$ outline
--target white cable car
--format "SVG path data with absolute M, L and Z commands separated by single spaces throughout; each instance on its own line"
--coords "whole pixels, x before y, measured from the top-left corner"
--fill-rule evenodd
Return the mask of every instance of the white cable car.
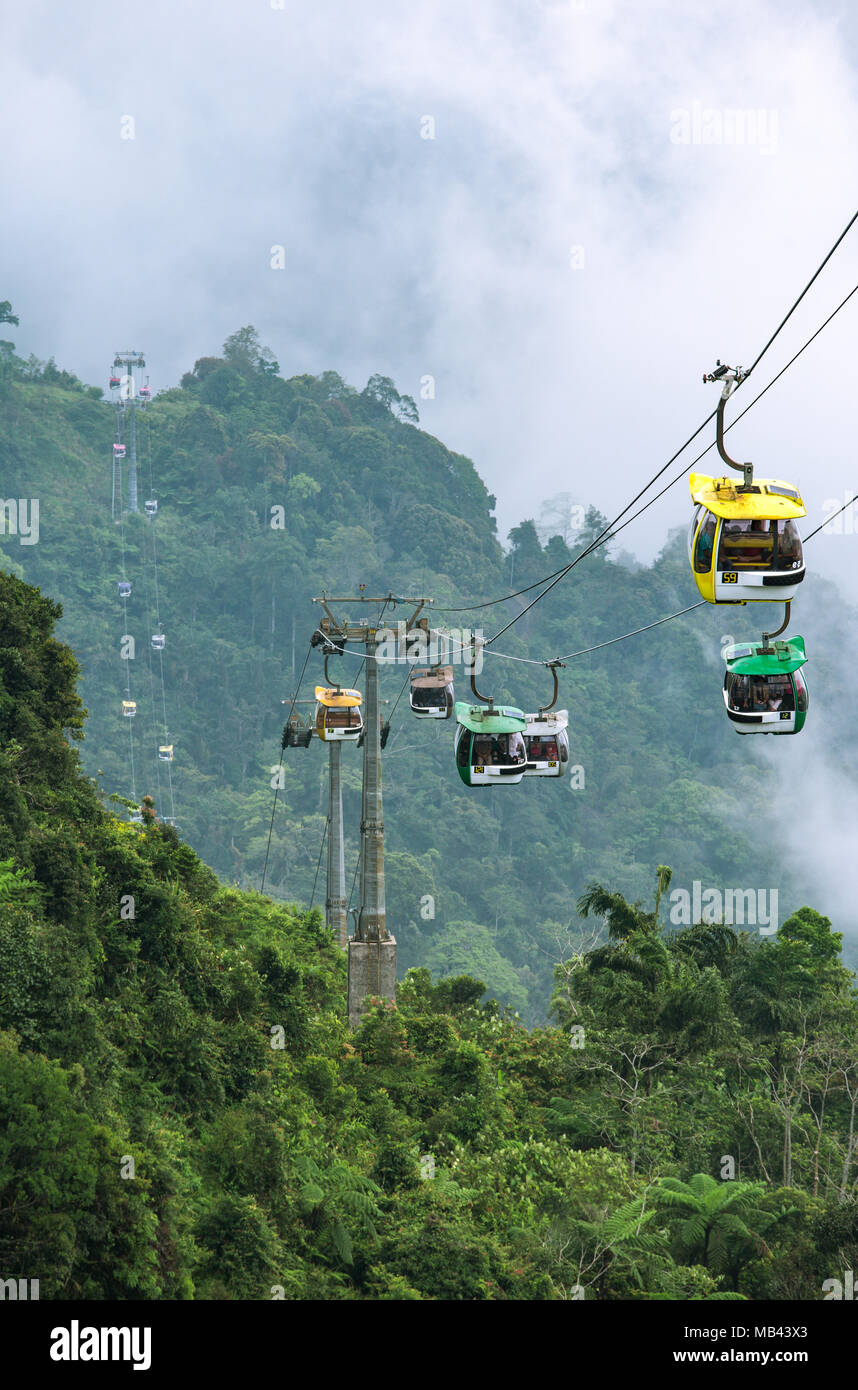
M 118 581 L 118 593 L 120 598 L 124 600 L 130 597 L 132 590 L 131 582 L 126 581 Z
M 151 646 L 154 651 L 163 651 L 165 647 L 165 635 L 162 633 L 158 633 L 151 636 Z
M 132 718 L 136 716 L 137 710 L 136 702 L 132 700 L 122 700 L 122 715 L 127 718 Z
M 158 511 L 158 503 L 156 499 L 145 500 L 144 507 L 145 514 L 149 517 L 152 517 L 156 515 Z
M 158 756 L 159 760 L 167 762 L 173 762 L 173 744 L 168 745 L 159 745 L 158 750 Z
M 142 813 L 138 811 L 131 814 L 129 818 L 131 823 L 136 824 L 143 824 L 143 817 Z
M 453 670 L 451 665 L 431 668 L 416 668 L 412 671 L 410 679 L 410 705 L 413 713 L 420 718 L 449 719 L 452 713 L 454 704 Z
M 335 687 L 316 686 L 314 691 L 316 700 L 315 723 L 318 736 L 322 741 L 358 741 L 363 731 L 363 721 L 361 711 L 362 696 L 358 690 Z
M 568 733 L 568 710 L 551 710 L 526 715 L 527 727 L 523 735 L 527 756 L 527 762 L 524 772 L 525 777 L 561 777 L 569 756 Z

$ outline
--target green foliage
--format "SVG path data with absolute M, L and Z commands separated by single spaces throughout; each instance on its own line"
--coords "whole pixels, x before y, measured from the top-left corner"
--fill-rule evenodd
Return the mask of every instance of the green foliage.
M 485 490 L 471 464 L 416 429 L 410 403 L 382 376 L 357 393 L 333 373 L 283 380 L 251 327 L 228 338 L 222 358 L 203 358 L 152 415 L 155 458 L 164 483 L 163 592 L 187 620 L 168 655 L 185 760 L 177 783 L 190 846 L 149 798 L 139 826 L 107 808 L 126 806 L 125 755 L 116 726 L 115 614 L 108 590 L 120 543 L 97 509 L 106 409 L 55 368 L 0 352 L 0 380 L 17 422 L 0 440 L 10 459 L 10 494 L 28 495 L 52 479 L 57 539 L 19 556 L 26 578 L 0 571 L 0 1259 L 5 1274 L 38 1275 L 45 1298 L 450 1300 L 813 1299 L 858 1258 L 855 1139 L 858 1116 L 858 1003 L 831 919 L 801 906 L 766 940 L 715 922 L 674 930 L 665 922 L 669 884 L 702 875 L 778 883 L 772 863 L 711 809 L 762 805 L 772 784 L 761 765 L 750 780 L 714 724 L 695 724 L 706 688 L 695 638 L 679 625 L 641 665 L 626 703 L 613 699 L 617 657 L 609 652 L 575 675 L 582 706 L 596 713 L 576 729 L 577 755 L 603 793 L 584 807 L 562 785 L 490 804 L 449 780 L 447 730 L 409 730 L 420 751 L 385 782 L 390 907 L 407 969 L 395 1003 L 377 1002 L 354 1031 L 345 1024 L 346 963 L 317 910 L 305 911 L 322 827 L 323 771 L 310 754 L 291 758 L 270 861 L 275 900 L 255 892 L 270 826 L 270 765 L 294 616 L 323 582 L 430 587 L 447 603 L 507 582 Z M 628 571 L 601 554 L 575 590 L 547 598 L 527 636 L 552 651 L 591 641 L 610 611 L 612 631 L 661 614 L 672 604 L 678 552 L 669 549 L 659 571 Z M 603 522 L 591 510 L 582 533 L 542 545 L 535 524 L 524 522 L 512 536 L 516 581 L 564 562 Z M 513 693 L 499 671 L 494 696 L 535 707 L 545 690 L 525 667 Z M 87 742 L 75 655 L 54 633 L 58 621 L 86 661 Z M 347 755 L 343 779 L 350 825 L 359 815 L 359 778 Z M 128 554 L 142 565 L 146 523 L 127 520 Z M 553 977 L 553 1025 L 526 1027 L 539 1019 Z M 85 772 L 100 769 L 118 799 L 109 800 Z M 63 598 L 66 611 L 29 584 L 34 577 Z M 267 525 L 280 503 L 288 528 Z
M 146 635 L 152 619 L 153 533 L 157 538 L 159 596 L 168 641 L 163 655 L 177 807 L 183 836 L 225 881 L 256 889 L 268 853 L 266 887 L 283 902 L 309 901 L 322 825 L 319 750 L 287 750 L 284 787 L 268 848 L 271 764 L 278 758 L 284 696 L 296 680 L 313 624 L 312 597 L 320 592 L 430 592 L 440 619 L 481 622 L 485 615 L 442 612 L 535 580 L 567 563 L 605 521 L 591 507 L 578 534 L 570 523 L 571 496 L 556 528 L 526 519 L 512 530 L 506 556 L 498 541 L 491 497 L 472 463 L 417 427 L 416 408 L 389 378 L 376 374 L 358 391 L 332 371 L 281 378 L 272 355 L 249 324 L 227 337 L 220 355 L 200 357 L 179 388 L 158 393 L 138 440 L 144 477 L 150 460 L 161 506 L 154 526 L 129 515 L 124 528 L 125 563 L 135 585 L 128 607 L 130 631 Z M 391 862 L 391 920 L 396 922 L 402 971 L 414 965 L 483 979 L 489 992 L 532 1024 L 545 1020 L 555 960 L 589 936 L 577 905 L 594 879 L 650 911 L 652 864 L 668 859 L 679 882 L 764 882 L 778 888 L 785 908 L 801 906 L 800 868 L 783 867 L 771 842 L 774 773 L 759 761 L 747 772 L 748 740 L 735 739 L 713 694 L 719 677 L 701 656 L 700 637 L 716 646 L 722 615 L 706 611 L 659 629 L 657 639 L 606 647 L 563 672 L 563 700 L 572 710 L 572 763 L 586 770 L 586 789 L 573 792 L 565 778 L 486 795 L 461 786 L 450 764 L 449 726 L 409 722 L 407 702 L 399 702 L 388 747 L 384 821 Z M 137 774 L 163 816 L 166 788 L 149 731 L 163 720 L 140 658 L 129 666 L 139 713 L 130 731 L 118 713 L 127 671 L 116 655 L 115 577 L 120 573 L 123 538 L 106 505 L 105 449 L 114 435 L 111 409 L 54 367 L 21 362 L 12 352 L 8 365 L 9 408 L 0 413 L 0 451 L 7 495 L 46 499 L 39 546 L 0 541 L 4 560 L 63 604 L 62 633 L 84 666 L 81 687 L 90 715 L 82 765 L 111 794 L 130 797 L 128 741 L 134 739 Z M 509 632 L 505 649 L 517 656 L 587 647 L 684 606 L 690 582 L 680 540 L 671 540 L 657 566 L 630 568 L 601 549 Z M 533 710 L 546 699 L 546 672 L 519 663 L 493 662 L 494 696 Z M 346 749 L 343 770 L 348 864 L 354 864 L 361 808 L 356 755 Z M 401 676 L 382 670 L 382 695 L 395 701 Z M 0 679 L 26 681 L 39 669 L 9 670 Z M 48 764 L 62 752 L 44 747 L 32 753 Z M 434 898 L 434 915 L 422 916 L 424 895 Z

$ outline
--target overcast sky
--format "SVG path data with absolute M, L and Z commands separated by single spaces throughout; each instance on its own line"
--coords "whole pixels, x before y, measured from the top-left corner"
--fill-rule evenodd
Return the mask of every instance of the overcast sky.
M 150 0 L 145 6 L 2 0 L 0 140 L 3 188 L 0 293 L 20 315 L 17 351 L 55 359 L 90 382 L 104 385 L 115 348 L 145 349 L 154 388 L 168 386 L 240 325 L 253 322 L 287 374 L 333 368 L 358 387 L 378 371 L 417 399 L 424 427 L 473 459 L 498 501 L 499 535 L 562 491 L 613 515 L 714 407 L 716 388 L 700 383 L 717 358 L 750 362 L 858 205 L 858 30 L 849 5 L 757 0 L 733 6 L 654 0 L 391 0 L 281 0 Z M 858 491 L 854 445 L 857 298 L 732 435 L 735 452 L 768 474 L 798 481 L 815 523 L 825 500 Z M 858 280 L 858 224 L 740 398 L 748 401 Z M 684 481 L 624 533 L 623 544 L 648 559 L 689 512 Z M 855 534 L 815 540 L 812 563 L 858 588 Z M 434 377 L 435 399 L 421 399 L 421 378 Z M 285 268 L 271 268 L 272 249 L 281 246 Z

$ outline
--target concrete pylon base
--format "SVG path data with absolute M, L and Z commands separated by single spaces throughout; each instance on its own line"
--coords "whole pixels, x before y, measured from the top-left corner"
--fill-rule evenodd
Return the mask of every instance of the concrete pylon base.
M 395 1001 L 396 993 L 397 947 L 395 938 L 388 936 L 386 940 L 379 942 L 364 942 L 350 939 L 348 943 L 348 1019 L 352 1026 L 358 1026 L 368 998 L 377 996 Z

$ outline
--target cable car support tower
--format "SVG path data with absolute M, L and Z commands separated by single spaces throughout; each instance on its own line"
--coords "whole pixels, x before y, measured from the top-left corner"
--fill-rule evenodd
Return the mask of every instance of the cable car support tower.
M 397 944 L 386 923 L 381 751 L 382 747 L 377 649 L 378 628 L 365 618 L 357 623 L 336 619 L 329 604 L 393 604 L 393 595 L 375 598 L 362 595 L 348 598 L 322 596 L 312 601 L 321 605 L 326 616 L 321 619 L 316 640 L 341 646 L 347 641 L 365 646 L 365 682 L 362 804 L 360 835 L 360 904 L 354 936 L 348 939 L 348 1019 L 353 1026 L 358 1025 L 368 997 L 396 998 Z M 432 599 L 396 599 L 400 603 L 417 606 L 405 626 L 406 633 L 413 628 L 423 607 Z M 331 766 L 331 807 L 334 812 L 334 762 Z M 335 850 L 333 834 L 329 840 L 329 866 Z

